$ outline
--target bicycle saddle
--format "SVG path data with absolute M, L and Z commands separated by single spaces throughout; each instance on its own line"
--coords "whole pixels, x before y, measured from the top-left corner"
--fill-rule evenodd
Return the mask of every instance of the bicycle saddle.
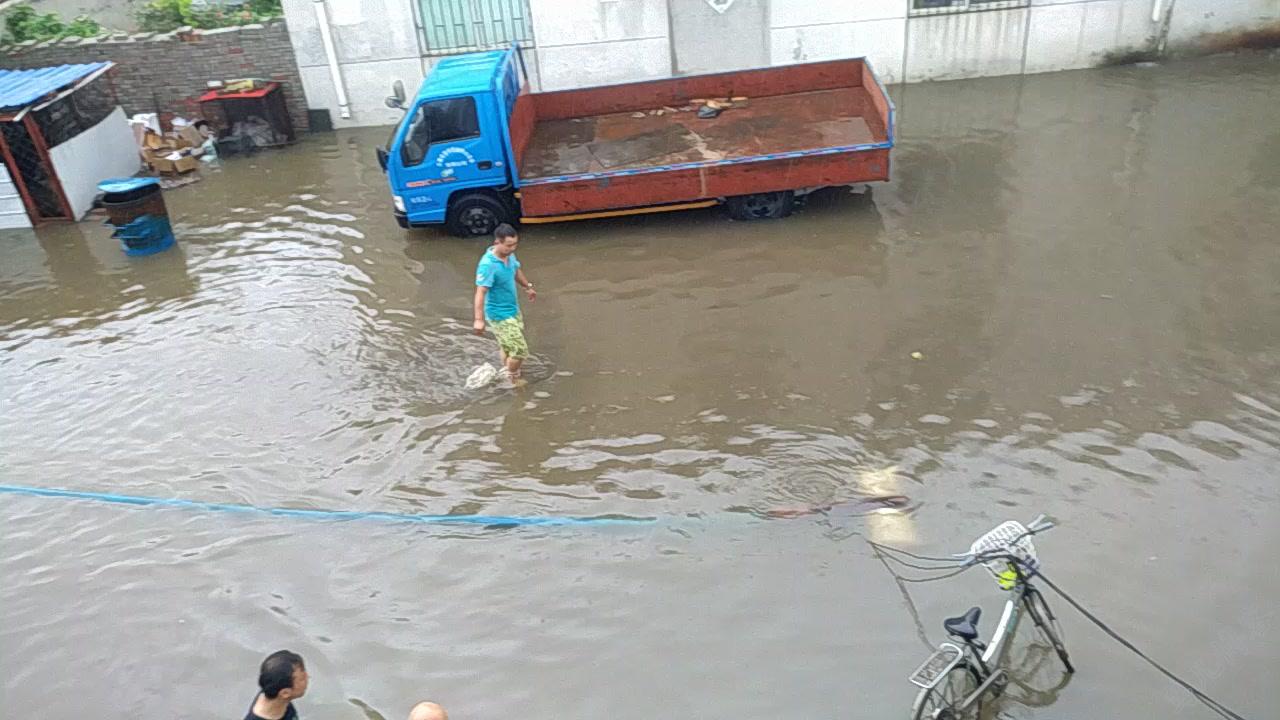
M 944 628 L 948 634 L 969 641 L 975 640 L 978 636 L 977 624 L 981 615 L 981 608 L 973 607 L 961 616 L 947 619 L 943 622 Z

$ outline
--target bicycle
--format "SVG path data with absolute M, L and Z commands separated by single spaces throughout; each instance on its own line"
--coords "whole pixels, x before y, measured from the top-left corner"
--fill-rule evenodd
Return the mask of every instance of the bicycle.
M 945 642 L 909 677 L 919 688 L 911 713 L 915 720 L 959 720 L 979 717 L 983 698 L 989 693 L 999 696 L 1011 678 L 1004 666 L 1010 639 L 1025 613 L 1049 642 L 1068 674 L 1074 673 L 1057 620 L 1041 593 L 1031 582 L 1040 566 L 1031 537 L 1055 526 L 1041 515 L 1026 526 L 1014 521 L 1007 521 L 977 539 L 966 553 L 954 555 L 963 569 L 981 563 L 994 575 L 1000 587 L 1008 592 L 1002 615 L 988 643 L 978 640 L 978 623 L 982 610 L 975 606 L 962 615 L 944 620 L 943 626 L 949 636 L 961 643 Z

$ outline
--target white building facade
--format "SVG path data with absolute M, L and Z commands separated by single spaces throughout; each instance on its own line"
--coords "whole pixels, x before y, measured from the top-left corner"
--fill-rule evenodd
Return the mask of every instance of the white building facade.
M 394 79 L 402 80 L 411 94 L 439 56 L 518 43 L 523 49 L 534 90 L 551 90 L 865 55 L 887 83 L 915 82 L 1077 69 L 1184 48 L 1230 46 L 1242 33 L 1280 33 L 1280 0 L 399 0 L 397 0 L 283 0 L 309 107 L 329 109 L 336 127 L 391 124 L 401 115 L 382 104 Z

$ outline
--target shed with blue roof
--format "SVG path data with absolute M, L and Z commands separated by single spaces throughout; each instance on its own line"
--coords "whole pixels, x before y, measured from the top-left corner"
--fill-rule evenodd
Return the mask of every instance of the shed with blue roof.
M 4 161 L 0 178 L 0 229 L 32 226 L 48 220 L 78 220 L 91 208 L 99 180 L 136 173 L 141 164 L 137 146 L 128 122 L 105 75 L 113 68 L 113 63 L 101 62 L 0 71 L 0 160 Z

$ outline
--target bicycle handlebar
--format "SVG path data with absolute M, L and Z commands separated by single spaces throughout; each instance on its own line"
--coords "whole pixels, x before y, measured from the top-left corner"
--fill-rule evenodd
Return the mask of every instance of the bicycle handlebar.
M 1056 524 L 1046 518 L 1045 514 L 1040 514 L 1027 525 L 1030 534 L 1034 534 L 1054 528 Z
M 963 553 L 954 554 L 954 557 L 965 560 L 965 565 L 967 566 L 1002 557 L 1022 562 L 1021 560 L 1002 550 L 994 550 L 976 554 L 970 551 Z M 1024 537 L 1041 533 L 1054 528 L 1056 524 L 1046 518 L 1045 514 L 1040 514 L 1025 526 L 1027 530 L 1005 545 L 1013 545 Z

